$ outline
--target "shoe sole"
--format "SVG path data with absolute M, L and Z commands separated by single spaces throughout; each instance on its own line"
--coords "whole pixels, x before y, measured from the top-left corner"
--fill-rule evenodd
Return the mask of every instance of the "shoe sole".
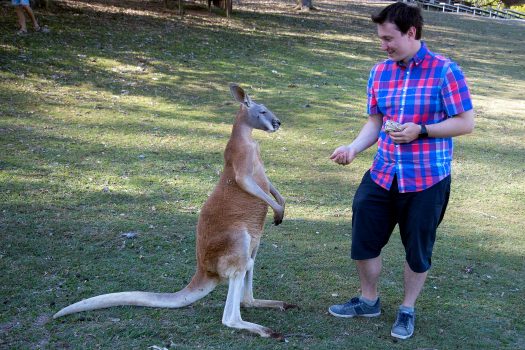
M 354 315 L 343 315 L 332 312 L 330 309 L 328 309 L 329 313 L 334 316 L 344 318 L 362 317 L 376 317 L 380 315 L 382 313 L 380 312 L 373 314 Z
M 409 338 L 412 337 L 413 333 L 409 335 L 405 336 L 404 336 L 391 332 L 391 336 L 396 338 L 404 340 Z

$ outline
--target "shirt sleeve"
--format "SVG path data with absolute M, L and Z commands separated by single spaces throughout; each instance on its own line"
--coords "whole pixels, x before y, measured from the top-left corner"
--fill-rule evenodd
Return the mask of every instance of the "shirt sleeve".
M 472 109 L 473 107 L 469 89 L 464 74 L 456 63 L 452 62 L 446 69 L 441 92 L 445 109 L 448 116 L 453 116 Z
M 376 66 L 371 70 L 368 82 L 367 91 L 367 113 L 370 115 L 379 114 L 380 112 L 378 106 L 377 100 L 376 93 L 374 89 L 374 84 L 375 74 L 377 66 Z

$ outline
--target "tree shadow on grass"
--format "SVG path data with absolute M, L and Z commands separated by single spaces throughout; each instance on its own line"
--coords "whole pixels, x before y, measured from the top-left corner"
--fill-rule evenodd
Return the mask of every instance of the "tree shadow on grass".
M 173 23 L 173 29 L 178 33 L 176 38 L 165 32 L 166 18 L 154 18 L 144 17 L 151 25 L 150 31 L 144 31 L 131 40 L 122 40 L 117 48 L 115 40 L 130 33 L 125 26 L 115 27 L 111 36 L 101 33 L 93 34 L 98 38 L 92 42 L 81 39 L 85 36 L 71 29 L 59 39 L 67 49 L 61 53 L 67 60 L 59 65 L 49 60 L 44 69 L 40 68 L 44 79 L 51 72 L 63 74 L 63 78 L 55 79 L 56 83 L 65 86 L 86 83 L 115 94 L 120 94 L 122 90 L 128 90 L 131 95 L 155 97 L 162 97 L 172 102 L 176 100 L 188 102 L 195 94 L 195 90 L 191 85 L 202 86 L 203 81 L 223 85 L 224 74 L 231 75 L 236 65 L 228 66 L 228 61 L 232 56 L 243 55 L 243 61 L 250 57 L 257 59 L 256 53 L 250 54 L 250 47 L 274 45 L 281 46 L 283 50 L 289 50 L 284 39 L 287 35 L 278 33 L 270 40 L 261 33 L 244 30 L 231 31 L 221 23 Z M 268 28 L 272 27 L 271 23 L 282 25 L 290 24 L 291 28 L 297 28 L 295 21 L 300 20 L 305 29 L 314 33 L 330 28 L 341 33 L 354 32 L 353 26 L 341 27 L 331 22 L 329 17 L 302 16 L 283 14 L 266 14 L 264 19 L 253 13 L 240 11 L 237 18 L 241 21 L 249 20 Z M 102 70 L 93 65 L 88 60 L 110 59 L 138 66 L 142 64 L 151 73 L 177 77 L 177 81 L 156 82 L 146 81 L 137 76 Z M 351 52 L 352 48 L 347 41 L 340 41 L 336 39 L 317 38 L 314 34 L 309 41 L 334 50 L 335 45 L 341 45 L 340 51 L 344 53 Z M 84 16 L 76 20 L 76 26 L 82 27 L 82 21 L 96 22 L 103 26 L 108 19 L 95 8 L 82 9 Z M 501 60 L 494 62 L 484 62 L 484 75 L 492 72 L 500 78 L 503 71 L 513 72 L 513 67 Z M 293 76 L 302 75 L 297 67 L 303 62 L 308 62 L 317 56 L 312 52 L 303 51 L 300 56 L 301 62 L 294 59 L 289 66 L 292 70 L 289 74 Z M 133 22 L 140 18 L 139 12 L 127 13 L 123 11 L 116 20 L 125 24 Z M 369 44 L 356 46 L 368 49 L 364 56 L 380 56 L 379 50 Z M 210 70 L 208 62 L 226 64 L 220 73 L 215 66 Z M 224 42 L 235 43 L 224 47 L 211 47 L 214 42 Z M 435 25 L 430 31 L 440 37 L 439 29 L 448 27 Z M 368 28 L 369 24 L 364 19 L 355 28 Z M 204 92 L 211 95 L 218 93 L 212 88 L 204 87 Z M 252 74 L 244 74 L 240 71 L 235 73 L 244 80 Z M 480 45 L 478 52 L 484 56 L 485 52 Z M 495 34 L 494 40 L 500 40 L 499 35 Z M 137 84 L 131 87 L 124 85 L 130 83 Z M 186 65 L 190 70 L 179 69 Z M 12 59 L 16 61 L 16 57 L 9 53 Z M 362 72 L 365 76 L 367 69 L 363 68 Z M 470 52 L 469 57 L 473 58 L 474 52 Z M 457 40 L 462 41 L 466 38 L 458 37 Z M 237 43 L 248 43 L 247 47 Z M 183 49 L 179 53 L 172 49 Z M 157 56 L 164 51 L 163 57 Z M 468 35 L 463 33 L 455 33 L 459 35 Z M 159 38 L 151 39 L 158 34 Z M 38 71 L 38 66 L 32 70 Z M 483 36 L 484 43 L 487 36 Z

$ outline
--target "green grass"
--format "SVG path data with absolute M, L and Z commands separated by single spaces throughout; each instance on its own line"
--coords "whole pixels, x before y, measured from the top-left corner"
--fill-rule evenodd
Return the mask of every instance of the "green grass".
M 384 253 L 384 269 L 381 282 L 383 314 L 375 319 L 340 320 L 327 315 L 327 306 L 355 295 L 360 285 L 349 255 L 352 198 L 362 176 L 371 163 L 374 149 L 365 152 L 350 166 L 342 168 L 327 160 L 333 148 L 354 139 L 365 120 L 366 84 L 370 67 L 383 58 L 369 14 L 385 4 L 324 0 L 315 2 L 321 11 L 293 14 L 290 2 L 242 1 L 231 20 L 218 11 L 209 15 L 203 6 L 193 6 L 181 21 L 173 3 L 165 10 L 161 1 L 118 1 L 105 8 L 102 1 L 62 1 L 50 12 L 37 11 L 37 17 L 51 28 L 51 33 L 17 37 L 15 11 L 2 4 L 0 22 L 0 349 L 145 349 L 154 345 L 178 349 L 332 349 L 336 348 L 377 349 L 525 349 L 524 297 L 525 127 L 524 23 L 425 12 L 425 41 L 435 51 L 453 58 L 461 65 L 471 85 L 476 112 L 476 132 L 456 139 L 452 196 L 445 220 L 440 227 L 429 278 L 419 301 L 416 337 L 406 342 L 395 342 L 388 333 L 402 294 L 402 247 L 396 231 Z M 296 302 L 302 308 L 283 313 L 270 310 L 241 310 L 244 319 L 271 327 L 290 336 L 286 344 L 223 327 L 220 322 L 227 289 L 224 285 L 191 307 L 174 310 L 123 307 L 77 314 L 53 321 L 50 317 L 59 309 L 82 298 L 109 292 L 126 290 L 177 291 L 187 283 L 194 272 L 194 233 L 199 209 L 211 191 L 222 168 L 222 155 L 237 108 L 228 91 L 228 82 L 241 83 L 254 99 L 271 108 L 283 122 L 282 130 L 272 135 L 256 132 L 269 177 L 287 200 L 286 219 L 279 228 L 268 223 L 256 264 L 254 296 Z M 129 241 L 120 235 L 136 231 L 139 237 Z

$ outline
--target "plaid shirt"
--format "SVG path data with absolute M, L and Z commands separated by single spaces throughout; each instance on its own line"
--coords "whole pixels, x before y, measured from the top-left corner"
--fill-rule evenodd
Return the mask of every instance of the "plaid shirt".
M 379 135 L 377 153 L 370 171 L 373 181 L 388 191 L 396 174 L 400 192 L 415 192 L 425 190 L 450 175 L 453 150 L 452 137 L 418 139 L 406 144 L 395 144 L 384 130 L 384 123 L 390 119 L 403 124 L 409 122 L 426 125 L 438 123 L 473 108 L 468 87 L 463 74 L 458 65 L 448 59 L 430 52 L 423 41 L 421 48 L 406 66 L 403 62 L 396 62 L 389 59 L 376 65 L 371 71 L 368 87 L 368 104 L 367 109 L 369 114 L 381 114 L 383 118 L 383 126 Z

